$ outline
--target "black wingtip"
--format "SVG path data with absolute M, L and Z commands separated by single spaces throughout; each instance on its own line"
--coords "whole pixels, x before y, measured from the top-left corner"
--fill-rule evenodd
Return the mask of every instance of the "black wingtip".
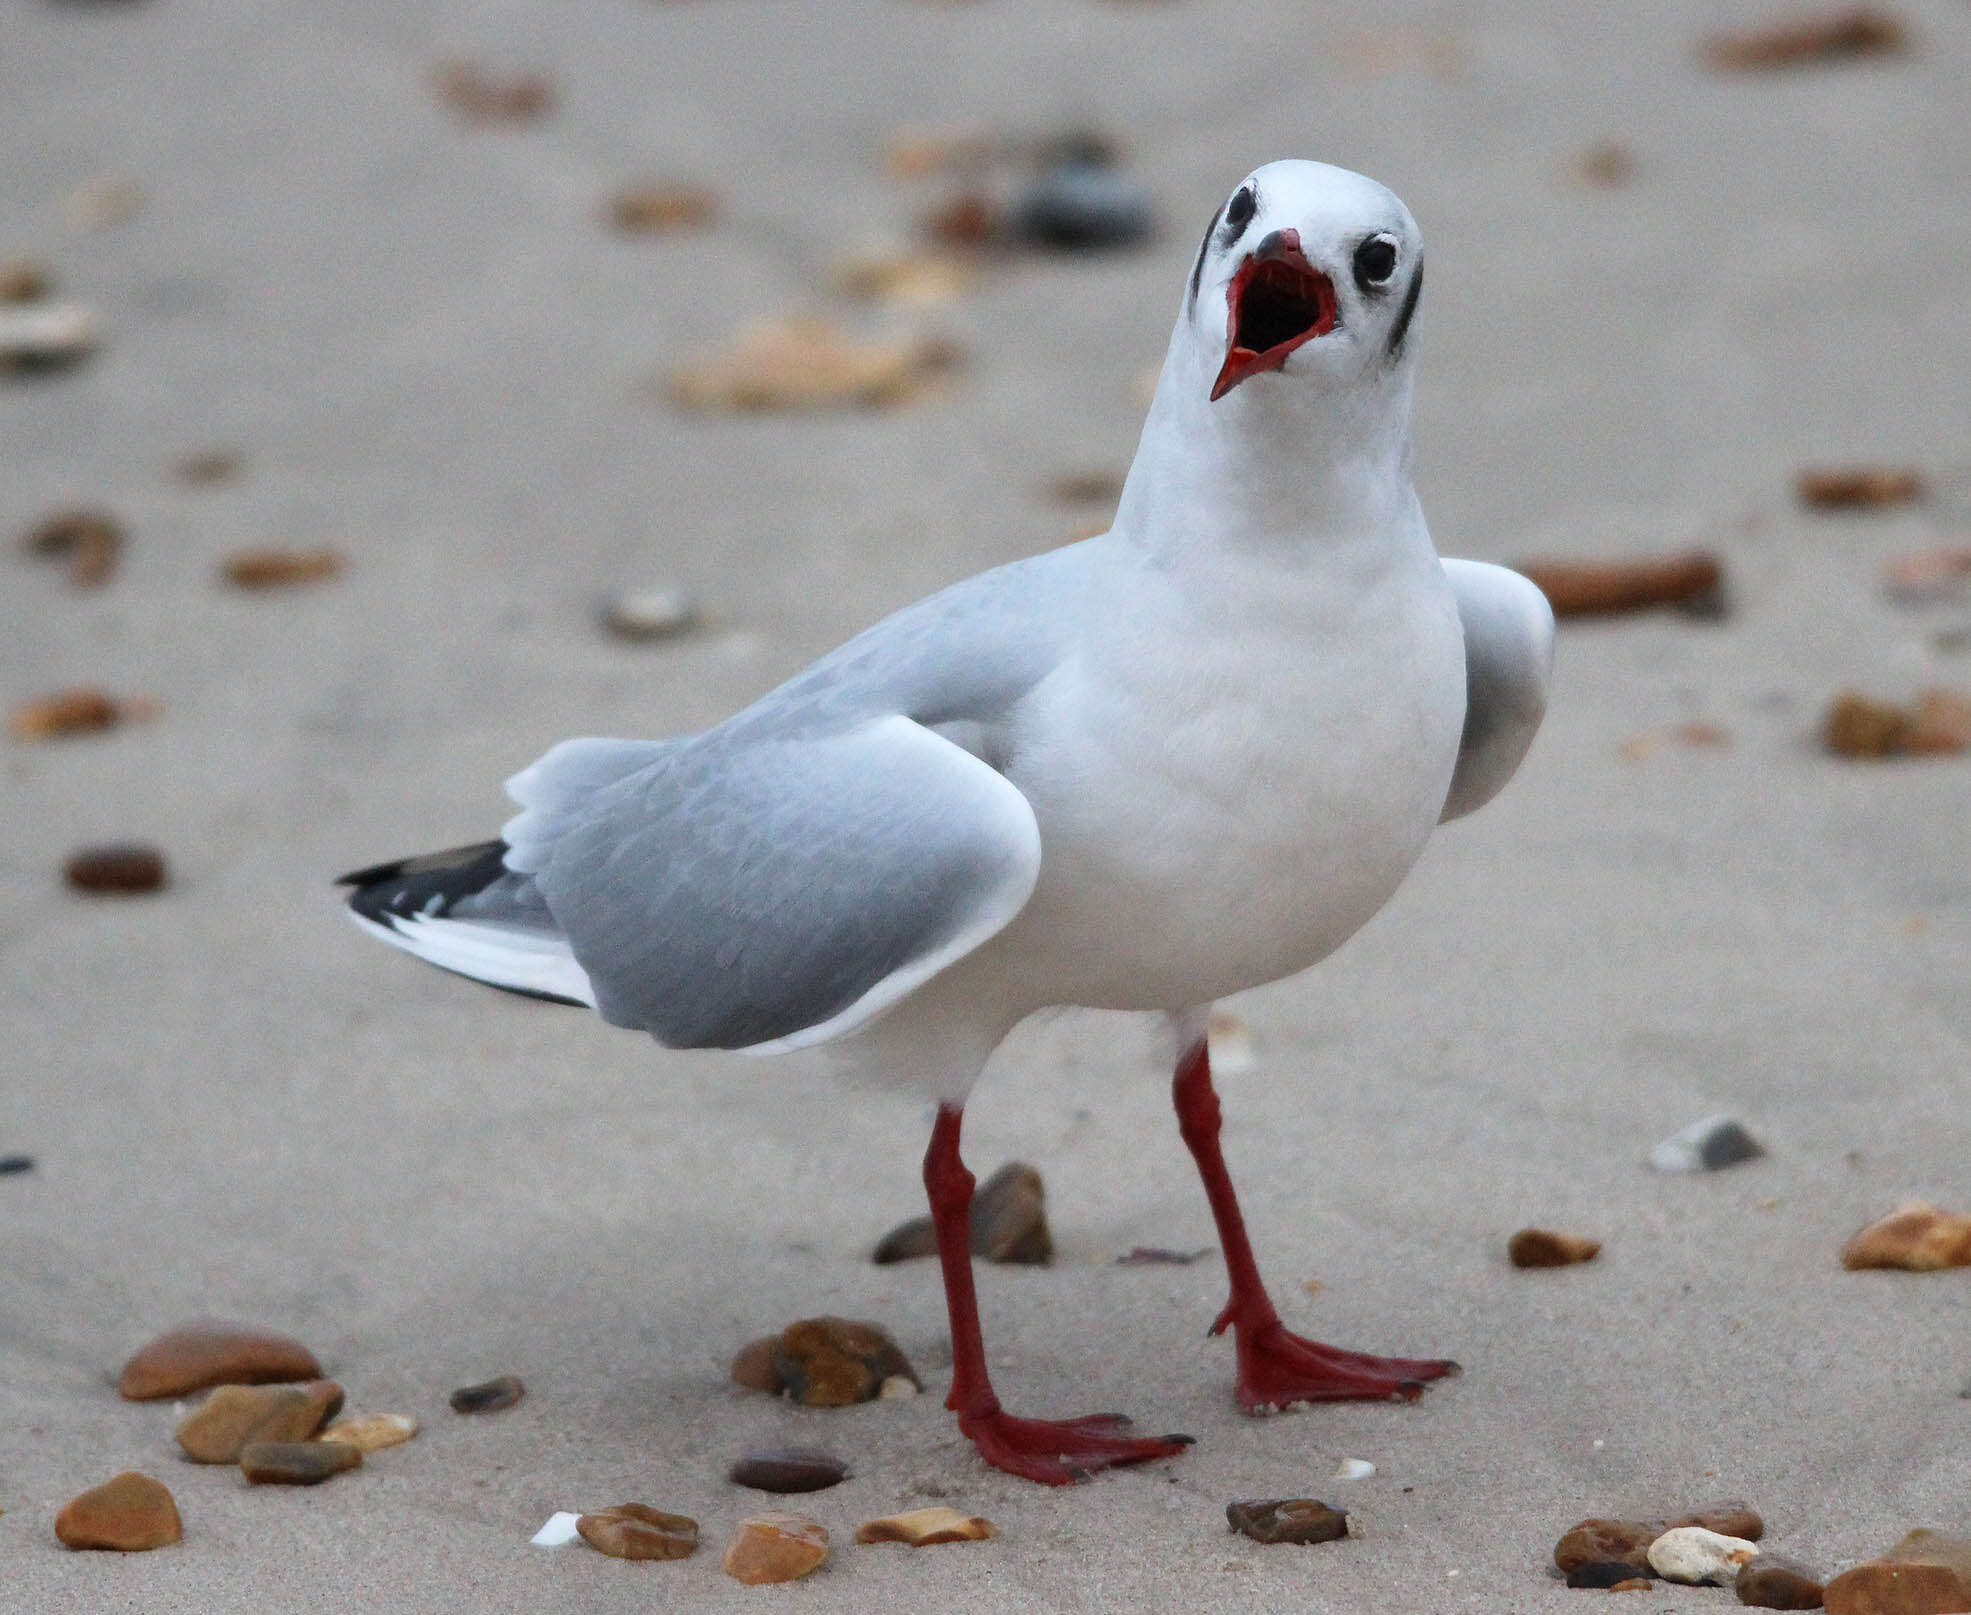
M 449 912 L 454 904 L 479 892 L 509 873 L 503 864 L 507 846 L 502 840 L 493 840 L 376 864 L 337 877 L 336 885 L 354 889 L 348 901 L 359 912 L 387 923 L 388 914 L 408 915 L 423 912 L 436 899 L 439 913 Z

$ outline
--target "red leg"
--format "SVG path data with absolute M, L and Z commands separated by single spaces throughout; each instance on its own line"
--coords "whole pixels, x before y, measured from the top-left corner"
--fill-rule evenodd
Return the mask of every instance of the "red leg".
M 1004 1413 L 992 1388 L 986 1366 L 971 1267 L 969 1214 L 975 1179 L 958 1154 L 962 1109 L 941 1105 L 925 1160 L 924 1177 L 936 1229 L 947 1300 L 954 1359 L 954 1377 L 946 1406 L 956 1411 L 960 1428 L 990 1465 L 1044 1484 L 1069 1485 L 1100 1469 L 1175 1456 L 1191 1443 L 1191 1437 L 1131 1438 L 1120 1434 L 1130 1421 L 1120 1414 L 1103 1414 L 1063 1421 L 1022 1419 Z
M 1201 1037 L 1180 1059 L 1173 1082 L 1173 1095 L 1183 1138 L 1197 1162 L 1220 1235 L 1230 1281 L 1230 1299 L 1211 1329 L 1212 1335 L 1234 1328 L 1238 1362 L 1236 1396 L 1248 1411 L 1261 1412 L 1304 1401 L 1418 1397 L 1425 1381 L 1457 1372 L 1455 1362 L 1369 1356 L 1309 1341 L 1285 1331 L 1260 1276 L 1218 1142 L 1222 1115 L 1211 1079 L 1206 1039 Z

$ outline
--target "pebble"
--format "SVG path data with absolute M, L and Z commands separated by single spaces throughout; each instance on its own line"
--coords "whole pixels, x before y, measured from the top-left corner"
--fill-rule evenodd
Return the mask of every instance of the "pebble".
M 705 187 L 666 181 L 642 181 L 626 186 L 611 197 L 606 210 L 609 222 L 616 231 L 629 235 L 647 235 L 701 227 L 714 221 L 720 212 L 717 195 Z
M 609 1509 L 581 1515 L 575 1523 L 581 1538 L 600 1551 L 614 1557 L 631 1560 L 678 1560 L 695 1553 L 699 1540 L 699 1522 L 687 1516 L 662 1512 L 641 1504 L 625 1503 Z
M 1229 1528 L 1263 1544 L 1315 1544 L 1347 1537 L 1347 1512 L 1314 1499 L 1254 1499 L 1232 1502 L 1225 1507 Z
M 722 353 L 681 365 L 670 374 L 669 391 L 673 401 L 689 409 L 748 412 L 836 407 L 880 407 L 900 404 L 922 393 L 934 378 L 957 362 L 956 349 L 940 339 L 921 335 L 874 342 L 855 342 L 824 321 L 810 316 L 756 322 L 742 330 L 733 346 Z
M 24 536 L 23 547 L 34 556 L 67 558 L 70 583 L 79 588 L 99 587 L 113 576 L 124 538 L 122 526 L 113 516 L 97 509 L 77 508 L 55 512 L 39 520 Z
M 1043 1181 L 1037 1169 L 1018 1161 L 1006 1163 L 977 1188 L 970 1211 L 971 1251 L 975 1255 L 1005 1265 L 1049 1265 L 1054 1251 L 1046 1219 Z M 938 1254 L 935 1225 L 929 1217 L 917 1217 L 900 1224 L 881 1239 L 871 1256 L 874 1262 L 886 1264 Z
M 503 1375 L 488 1381 L 454 1390 L 449 1397 L 449 1406 L 459 1414 L 475 1414 L 501 1411 L 516 1405 L 525 1395 L 525 1385 L 517 1375 Z
M 183 1541 L 183 1525 L 170 1490 L 154 1479 L 138 1472 L 125 1472 L 65 1503 L 55 1518 L 55 1534 L 70 1549 L 105 1549 L 128 1552 L 145 1551 Z
M 64 881 L 71 889 L 95 893 L 140 894 L 160 891 L 167 883 L 167 872 L 162 853 L 146 844 L 116 843 L 78 849 L 63 862 Z
M 36 260 L 16 257 L 0 261 L 0 303 L 34 302 L 45 297 L 53 290 L 53 275 L 46 265 Z
M 231 482 L 241 475 L 245 457 L 237 450 L 225 446 L 187 452 L 172 463 L 172 473 L 179 481 L 189 486 L 204 487 Z
M 1798 1564 L 1763 1556 L 1741 1568 L 1733 1584 L 1740 1605 L 1760 1608 L 1797 1611 L 1823 1608 L 1825 1590 L 1822 1578 Z
M 237 1462 L 244 1447 L 255 1442 L 295 1442 L 307 1440 L 341 1408 L 343 1390 L 332 1381 L 318 1380 L 306 1384 L 220 1385 L 177 1426 L 176 1439 L 187 1456 L 198 1463 L 225 1464 Z
M 1507 1252 L 1511 1266 L 1524 1269 L 1560 1267 L 1590 1261 L 1603 1249 L 1600 1241 L 1583 1236 L 1530 1227 L 1515 1232 L 1508 1241 Z
M 846 259 L 836 266 L 832 276 L 833 288 L 843 296 L 905 307 L 932 307 L 951 303 L 964 294 L 972 282 L 972 271 L 952 257 L 940 254 L 908 253 L 872 253 Z
M 1763 1156 L 1766 1152 L 1737 1119 L 1727 1114 L 1716 1114 L 1694 1123 L 1656 1144 L 1647 1155 L 1648 1166 L 1662 1173 L 1684 1173 L 1719 1170 Z
M 728 1473 L 728 1479 L 735 1484 L 773 1493 L 799 1493 L 823 1490 L 838 1484 L 848 1477 L 847 1465 L 832 1454 L 812 1448 L 777 1448 L 749 1452 L 734 1462 Z
M 792 1323 L 775 1341 L 773 1363 L 789 1396 L 810 1406 L 843 1406 L 877 1399 L 883 1382 L 894 1375 L 906 1376 L 921 1387 L 922 1383 L 896 1344 L 881 1327 L 872 1323 L 825 1316 Z
M 1881 759 L 1893 756 L 1958 753 L 1971 746 L 1971 696 L 1944 687 L 1923 691 L 1912 707 L 1879 701 L 1851 689 L 1840 691 L 1830 703 L 1821 723 L 1821 739 L 1828 750 L 1849 758 Z
M 1767 70 L 1843 59 L 1864 55 L 1902 52 L 1907 46 L 1907 32 L 1900 19 L 1865 7 L 1841 12 L 1713 38 L 1705 44 L 1703 55 L 1713 67 L 1729 71 Z M 1815 476 L 1850 477 L 1883 473 L 1802 473 L 1803 497 L 1807 479 Z
M 1937 1615 L 1938 1611 L 1971 1610 L 1971 1542 L 1929 1529 L 1914 1530 L 1876 1559 L 1865 1561 L 1827 1582 L 1824 1606 L 1830 1615 Z
M 580 1515 L 567 1511 L 556 1511 L 549 1518 L 530 1540 L 531 1545 L 553 1548 L 565 1546 L 575 1540 L 579 1534 Z
M 1336 1473 L 1337 1478 L 1352 1480 L 1368 1478 L 1376 1474 L 1376 1465 L 1369 1461 L 1356 1458 L 1343 1458 L 1338 1466 Z
M 1687 1585 L 1724 1584 L 1734 1582 L 1739 1569 L 1760 1552 L 1753 1542 L 1692 1525 L 1673 1528 L 1654 1540 L 1648 1550 L 1649 1567 L 1665 1579 Z
M 301 548 L 262 547 L 239 551 L 226 558 L 221 566 L 221 577 L 234 587 L 252 590 L 286 587 L 328 580 L 340 574 L 346 565 L 339 551 L 329 547 Z
M 106 692 L 91 686 L 63 690 L 24 703 L 11 710 L 8 725 L 10 733 L 19 740 L 40 740 L 101 731 L 113 727 L 127 715 L 124 706 Z
M 1946 549 L 1931 549 L 1896 556 L 1884 563 L 1882 574 L 1884 592 L 1898 604 L 1913 606 L 1953 602 L 1963 596 L 1971 582 L 1971 546 Z
M 878 1387 L 878 1400 L 899 1400 L 915 1398 L 922 1391 L 919 1383 L 908 1375 L 896 1374 L 884 1379 Z
M 1154 210 L 1148 193 L 1142 185 L 1112 167 L 1090 161 L 1067 161 L 1056 165 L 1033 182 L 1020 196 L 1012 209 L 1012 229 L 1021 240 L 1047 247 L 1085 251 L 1136 245 L 1149 240 L 1154 230 Z
M 1666 556 L 1644 556 L 1602 561 L 1527 559 L 1514 564 L 1546 594 L 1556 617 L 1603 616 L 1670 606 L 1709 616 L 1724 614 L 1724 568 L 1719 556 L 1704 550 Z
M 1606 1590 L 1613 1591 L 1650 1591 L 1654 1584 L 1650 1577 L 1633 1576 L 1614 1583 Z
M 650 641 L 676 637 L 700 625 L 702 614 L 697 598 L 681 588 L 618 589 L 605 596 L 597 607 L 597 620 L 604 629 L 623 640 Z
M 99 346 L 104 336 L 104 323 L 94 311 L 80 304 L 36 302 L 23 304 L 0 304 L 0 371 L 45 371 L 65 368 L 81 361 Z
M 1841 1250 L 1842 1265 L 1849 1270 L 1885 1268 L 1924 1272 L 1971 1265 L 1971 1216 L 1950 1213 L 1928 1202 L 1909 1202 L 1854 1234 Z
M 1634 156 L 1625 146 L 1612 142 L 1605 142 L 1588 149 L 1578 160 L 1577 171 L 1586 184 L 1599 189 L 1616 189 L 1628 184 L 1634 178 L 1636 163 Z
M 1193 1250 L 1179 1250 L 1161 1247 L 1137 1246 L 1115 1259 L 1117 1265 L 1141 1266 L 1160 1265 L 1188 1265 L 1213 1254 L 1215 1247 L 1204 1247 Z
M 121 1395 L 135 1401 L 181 1396 L 221 1384 L 257 1384 L 320 1380 L 323 1370 L 312 1352 L 292 1338 L 251 1327 L 203 1319 L 171 1329 L 140 1348 L 125 1364 L 118 1379 Z
M 862 1544 L 901 1542 L 914 1547 L 991 1539 L 997 1535 L 996 1527 L 989 1520 L 946 1506 L 931 1506 L 865 1522 L 857 1528 L 856 1541 Z
M 240 1451 L 239 1464 L 247 1480 L 254 1484 L 315 1485 L 363 1463 L 363 1452 L 355 1446 L 339 1442 L 301 1441 L 252 1441 Z
M 34 1169 L 35 1162 L 33 1157 L 23 1154 L 0 1155 L 0 1176 L 24 1174 Z
M 802 1515 L 774 1512 L 741 1519 L 725 1551 L 722 1564 L 726 1573 L 743 1584 L 754 1585 L 791 1581 L 811 1573 L 825 1561 L 829 1552 L 829 1534 L 820 1523 Z
M 546 115 L 553 108 L 554 88 L 544 76 L 534 73 L 521 73 L 503 77 L 495 76 L 476 64 L 463 61 L 444 62 L 432 71 L 432 86 L 440 97 L 469 122 L 483 123 L 532 121 Z
M 1630 1584 L 1639 1580 L 1646 1586 L 1651 1582 L 1648 1576 L 1639 1577 L 1636 1566 L 1622 1561 L 1593 1561 L 1575 1566 L 1565 1575 L 1565 1585 L 1571 1589 L 1627 1589 Z
M 391 1413 L 363 1415 L 329 1424 L 315 1439 L 354 1446 L 367 1455 L 408 1441 L 419 1433 L 420 1423 L 414 1416 Z
M 1746 1502 L 1734 1499 L 1707 1503 L 1698 1509 L 1674 1517 L 1643 1521 L 1601 1517 L 1584 1519 L 1569 1529 L 1557 1543 L 1553 1555 L 1556 1566 L 1564 1573 L 1594 1562 L 1620 1562 L 1646 1574 L 1649 1568 L 1648 1547 L 1670 1529 L 1696 1525 L 1723 1535 L 1756 1541 L 1764 1535 L 1764 1521 Z
M 748 1342 L 734 1357 L 729 1372 L 733 1382 L 751 1390 L 777 1395 L 786 1389 L 774 1359 L 778 1336 L 767 1336 Z

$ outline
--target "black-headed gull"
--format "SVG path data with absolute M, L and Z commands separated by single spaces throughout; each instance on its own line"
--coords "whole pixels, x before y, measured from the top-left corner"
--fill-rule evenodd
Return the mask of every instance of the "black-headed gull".
M 386 940 L 438 965 L 510 990 L 581 1003 L 668 1046 L 770 1053 L 832 1042 L 919 1084 L 940 1103 L 923 1171 L 938 1233 L 955 1359 L 948 1405 L 988 1463 L 1046 1483 L 1180 1452 L 1187 1437 L 1132 1438 L 1118 1416 L 1043 1422 L 1005 1414 L 987 1374 L 968 1253 L 972 1177 L 958 1153 L 962 1105 L 991 1051 L 1028 1014 L 1059 1004 L 1165 1012 L 1179 1035 L 1175 1106 L 1218 1224 L 1231 1290 L 1213 1331 L 1236 1330 L 1239 1401 L 1253 1410 L 1318 1399 L 1413 1397 L 1450 1362 L 1362 1356 L 1288 1334 L 1263 1287 L 1223 1160 L 1204 1029 L 1213 999 L 1305 970 L 1335 949 L 1385 904 L 1437 825 L 1487 802 L 1516 770 L 1545 711 L 1553 620 L 1541 593 L 1514 572 L 1436 556 L 1410 479 L 1413 328 L 1424 268 L 1418 227 L 1401 201 L 1373 180 L 1313 161 L 1262 166 L 1236 187 L 1206 230 L 1111 532 L 962 582 L 886 619 L 722 724 L 688 738 L 564 741 L 507 783 L 521 810 L 494 841 L 351 874 L 355 917 Z

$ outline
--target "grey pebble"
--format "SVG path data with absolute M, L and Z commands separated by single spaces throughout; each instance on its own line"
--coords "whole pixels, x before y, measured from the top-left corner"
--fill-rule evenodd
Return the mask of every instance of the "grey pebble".
M 449 1404 L 454 1411 L 463 1414 L 476 1414 L 503 1410 L 517 1404 L 525 1394 L 524 1382 L 517 1376 L 505 1375 L 483 1383 L 458 1389 L 450 1393 Z
M 597 606 L 597 621 L 615 637 L 636 641 L 652 641 L 675 637 L 700 626 L 703 617 L 699 603 L 688 590 L 673 588 L 621 589 L 610 592 Z
M 847 1464 L 823 1450 L 804 1448 L 778 1448 L 753 1451 L 734 1462 L 728 1473 L 728 1479 L 735 1484 L 767 1492 L 785 1494 L 819 1491 L 841 1483 L 848 1475 Z
M 1664 1173 L 1687 1173 L 1718 1170 L 1763 1156 L 1766 1152 L 1737 1119 L 1727 1114 L 1718 1114 L 1699 1120 L 1658 1143 L 1649 1152 L 1647 1159 L 1650 1168 Z
M 31 1171 L 35 1165 L 34 1157 L 23 1154 L 0 1155 L 0 1175 L 16 1175 Z
M 1086 161 L 1066 161 L 1051 169 L 1029 186 L 1014 205 L 1014 232 L 1022 239 L 1042 246 L 1087 250 L 1134 245 L 1148 240 L 1153 231 L 1153 210 L 1146 189 L 1117 170 Z

